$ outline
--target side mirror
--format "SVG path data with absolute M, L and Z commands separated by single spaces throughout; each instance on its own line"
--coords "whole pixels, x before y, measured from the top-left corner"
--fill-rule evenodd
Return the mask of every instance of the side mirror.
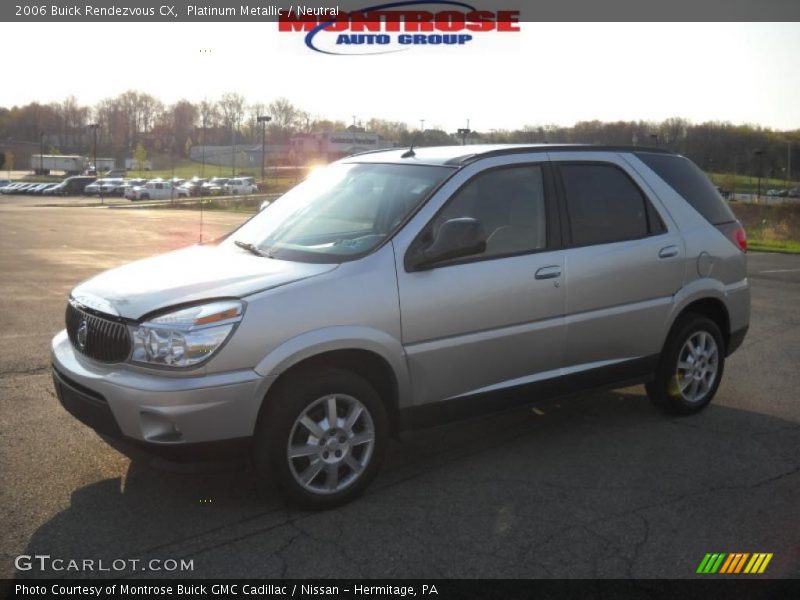
M 418 246 L 409 256 L 406 262 L 407 270 L 416 271 L 431 268 L 436 264 L 444 261 L 480 253 L 486 249 L 486 237 L 483 227 L 479 221 L 473 218 L 461 217 L 448 220 L 442 223 L 436 236 L 429 244 Z

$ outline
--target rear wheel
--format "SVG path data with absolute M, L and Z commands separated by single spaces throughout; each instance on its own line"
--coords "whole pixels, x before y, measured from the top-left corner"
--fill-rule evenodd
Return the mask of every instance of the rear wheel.
M 655 380 L 646 385 L 648 396 L 661 409 L 674 414 L 693 414 L 705 408 L 712 400 L 719 386 L 723 374 L 725 358 L 725 346 L 720 329 L 714 321 L 702 315 L 688 314 L 681 318 L 675 325 L 664 347 Z
M 385 407 L 374 388 L 363 378 L 351 372 L 335 368 L 320 368 L 301 372 L 278 384 L 278 388 L 271 392 L 257 427 L 254 452 L 256 465 L 262 473 L 275 480 L 290 500 L 306 508 L 327 509 L 350 501 L 363 491 L 376 474 L 384 456 L 388 427 Z

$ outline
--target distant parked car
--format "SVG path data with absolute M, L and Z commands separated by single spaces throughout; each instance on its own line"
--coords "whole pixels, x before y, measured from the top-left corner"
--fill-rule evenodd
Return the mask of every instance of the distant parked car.
M 788 195 L 790 197 L 800 197 L 800 187 L 796 187 L 789 190 Z
M 99 187 L 99 191 L 104 195 L 111 196 L 121 196 L 123 193 L 125 184 L 125 180 L 121 178 L 105 178 Z
M 50 184 L 46 183 L 38 182 L 34 184 L 25 189 L 25 193 L 29 195 L 34 195 L 38 193 L 41 189 Z
M 0 179 L 0 189 L 12 183 L 13 182 L 9 179 Z
M 39 185 L 39 182 L 25 182 L 19 187 L 15 191 L 16 194 L 27 194 L 29 190 Z
M 13 182 L 0 188 L 0 193 L 5 194 L 12 194 L 16 193 L 16 190 L 24 184 L 20 182 Z
M 147 180 L 140 178 L 131 179 L 125 180 L 125 182 L 121 189 L 120 195 L 126 198 L 129 198 L 129 192 L 131 192 L 134 187 L 140 187 L 146 184 Z
M 180 188 L 175 188 L 170 181 L 166 181 L 159 179 L 149 181 L 142 186 L 137 186 L 126 192 L 126 197 L 133 201 L 140 200 L 159 200 L 184 197 L 188 197 L 188 192 Z
M 126 170 L 121 168 L 117 168 L 109 170 L 105 173 L 105 178 L 124 178 L 126 175 Z
M 95 182 L 97 178 L 93 176 L 78 175 L 66 178 L 52 189 L 50 193 L 54 195 L 63 196 L 76 195 L 83 194 L 86 187 Z
M 44 196 L 47 195 L 51 195 L 52 191 L 55 187 L 59 185 L 59 182 L 51 182 L 40 185 L 33 193 L 36 195 Z
M 225 185 L 229 180 L 229 178 L 218 177 L 214 177 L 203 185 L 203 195 L 212 195 L 217 196 L 223 194 Z
M 101 178 L 90 184 L 85 187 L 84 192 L 87 195 L 98 195 L 101 191 L 101 189 L 106 180 L 105 178 Z
M 180 187 L 186 190 L 189 196 L 199 196 L 204 184 L 209 180 L 201 178 L 195 177 L 190 180 L 184 182 Z
M 251 194 L 256 193 L 258 189 L 254 182 L 243 178 L 232 178 L 223 187 L 224 193 L 230 195 Z

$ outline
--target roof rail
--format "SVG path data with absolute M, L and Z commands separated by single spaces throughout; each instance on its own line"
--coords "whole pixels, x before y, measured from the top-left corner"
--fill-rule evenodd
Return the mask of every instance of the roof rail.
M 348 155 L 342 158 L 348 158 L 352 157 L 365 155 L 370 154 L 390 151 L 395 150 L 400 150 L 403 148 L 385 148 L 381 149 L 368 150 Z
M 451 159 L 444 164 L 453 165 L 465 165 L 478 160 L 491 157 L 536 152 L 567 151 L 597 151 L 620 152 L 646 152 L 651 153 L 674 154 L 674 152 L 666 148 L 641 146 L 607 145 L 573 144 L 545 144 L 547 145 L 516 146 L 475 153 Z

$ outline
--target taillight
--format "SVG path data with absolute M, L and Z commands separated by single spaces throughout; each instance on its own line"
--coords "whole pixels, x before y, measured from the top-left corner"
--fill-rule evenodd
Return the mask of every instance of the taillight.
M 733 222 L 716 225 L 717 229 L 721 232 L 738 248 L 743 252 L 747 252 L 747 238 L 745 228 L 737 221 Z
M 747 252 L 747 238 L 745 229 L 741 225 L 734 231 L 734 240 L 736 244 L 743 252 Z

